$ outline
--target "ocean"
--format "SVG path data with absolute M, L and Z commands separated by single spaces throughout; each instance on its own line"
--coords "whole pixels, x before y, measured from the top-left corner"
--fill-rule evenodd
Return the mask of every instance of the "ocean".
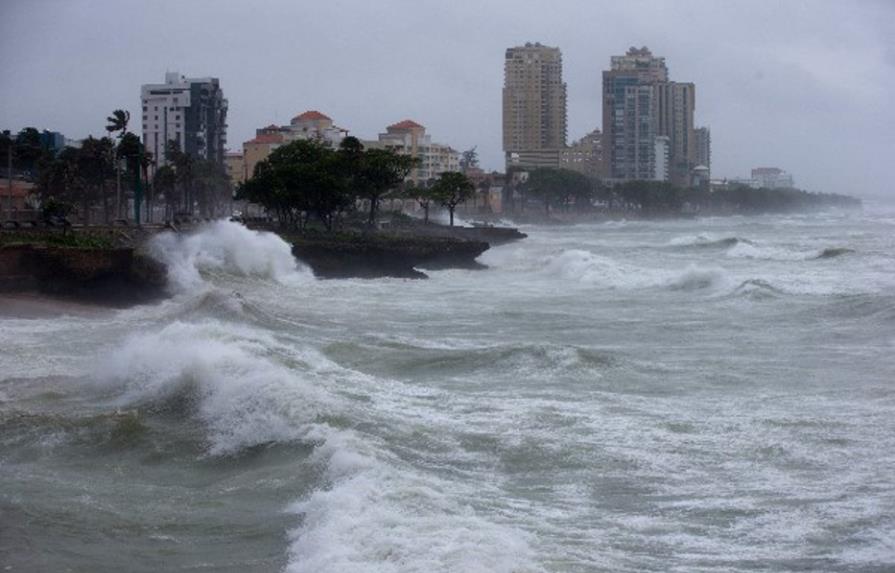
M 0 298 L 0 571 L 464 572 L 878 572 L 895 570 L 895 212 L 869 208 L 856 212 L 522 227 L 529 239 L 488 250 L 480 259 L 489 269 L 432 271 L 428 280 L 316 280 L 279 238 L 226 222 L 213 223 L 191 237 L 162 236 L 153 248 L 170 266 L 171 299 L 125 309 L 108 309 L 22 297 Z

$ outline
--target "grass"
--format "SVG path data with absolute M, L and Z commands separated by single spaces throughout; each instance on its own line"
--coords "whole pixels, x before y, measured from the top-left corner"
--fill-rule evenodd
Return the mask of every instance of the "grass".
M 39 231 L 37 232 L 5 231 L 0 233 L 0 246 L 19 245 L 32 245 L 62 247 L 86 249 L 108 249 L 116 247 L 114 242 L 110 237 L 86 233 L 66 232 L 68 233 Z

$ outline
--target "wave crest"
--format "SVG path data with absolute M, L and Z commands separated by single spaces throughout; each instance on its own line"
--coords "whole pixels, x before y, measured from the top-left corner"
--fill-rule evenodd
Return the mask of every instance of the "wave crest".
M 312 276 L 309 270 L 298 263 L 292 254 L 290 245 L 273 233 L 253 231 L 238 223 L 227 221 L 216 221 L 200 227 L 196 232 L 186 235 L 169 232 L 162 233 L 153 238 L 149 246 L 150 252 L 154 257 L 167 265 L 169 284 L 177 291 L 186 291 L 203 284 L 202 272 L 220 272 L 241 276 L 250 276 L 268 279 L 284 284 L 295 284 L 309 280 Z

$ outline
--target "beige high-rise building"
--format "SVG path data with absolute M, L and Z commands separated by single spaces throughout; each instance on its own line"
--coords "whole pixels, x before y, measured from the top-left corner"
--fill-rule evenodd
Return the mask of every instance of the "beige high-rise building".
M 523 46 L 508 48 L 505 55 L 505 81 L 503 91 L 503 145 L 507 168 L 559 167 L 561 152 L 565 147 L 567 130 L 566 85 L 562 79 L 562 57 L 559 48 L 544 46 L 539 43 L 527 43 Z
M 691 171 L 696 165 L 697 148 L 694 123 L 695 101 L 695 84 L 668 81 L 656 84 L 656 103 L 658 107 L 657 119 L 658 123 L 657 136 L 666 136 L 669 140 L 669 163 L 668 178 L 677 185 L 688 186 Z

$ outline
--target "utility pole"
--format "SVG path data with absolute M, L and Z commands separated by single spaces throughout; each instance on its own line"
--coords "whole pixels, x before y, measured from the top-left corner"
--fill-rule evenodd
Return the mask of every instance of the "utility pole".
M 12 176 L 12 154 L 13 142 L 11 138 L 10 139 L 7 151 L 7 181 L 8 203 L 8 216 L 12 219 L 13 205 Z
M 121 197 L 121 158 L 116 148 L 115 154 L 116 170 L 116 218 L 122 218 Z
M 138 227 L 141 226 L 141 204 L 143 199 L 142 184 L 142 173 L 143 153 L 142 144 L 138 149 L 136 174 L 135 177 L 134 202 L 134 208 L 135 222 Z

